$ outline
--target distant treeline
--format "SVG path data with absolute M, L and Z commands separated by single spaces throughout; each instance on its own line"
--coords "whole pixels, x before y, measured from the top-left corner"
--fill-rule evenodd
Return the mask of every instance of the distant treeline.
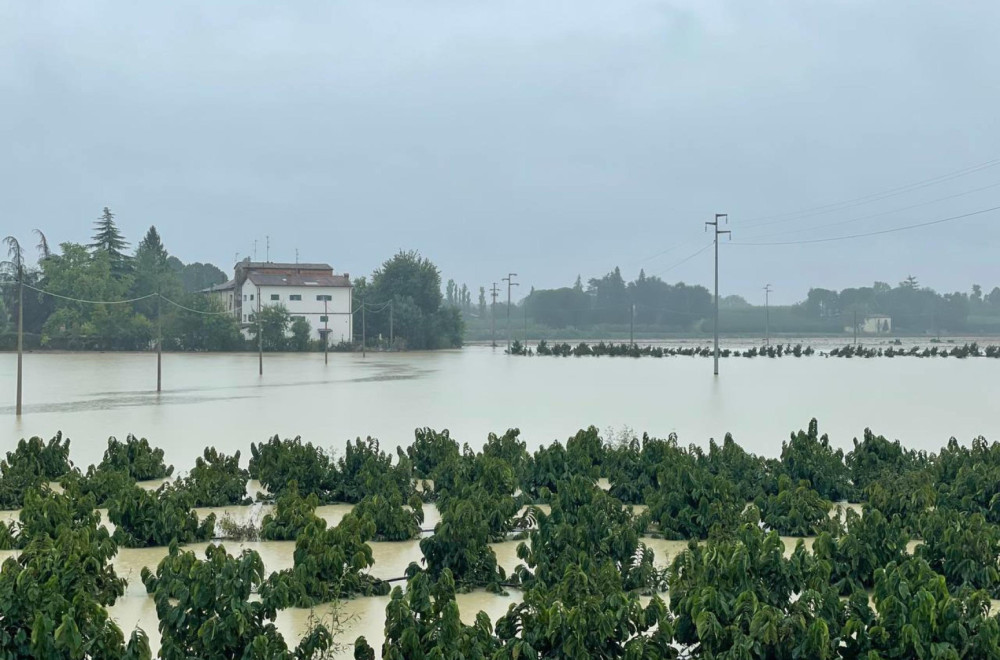
M 511 311 L 513 337 L 523 338 L 526 324 L 530 339 L 594 339 L 619 336 L 634 329 L 637 337 L 653 337 L 664 334 L 710 334 L 714 309 L 712 294 L 703 285 L 671 284 L 641 271 L 636 279 L 626 283 L 618 267 L 602 277 L 590 279 L 585 287 L 579 276 L 573 286 L 551 289 L 534 289 Z M 848 288 L 841 291 L 811 288 L 805 300 L 793 305 L 769 307 L 769 325 L 771 333 L 838 334 L 850 332 L 856 323 L 863 328 L 867 316 L 888 317 L 892 334 L 980 333 L 991 334 L 1000 332 L 1000 286 L 985 295 L 980 285 L 973 285 L 970 292 L 939 293 L 921 285 L 912 275 L 895 286 L 879 281 L 868 287 Z M 727 334 L 756 335 L 765 333 L 765 307 L 752 305 L 738 295 L 720 298 L 720 330 Z M 470 304 L 463 307 L 471 339 L 486 339 L 490 330 L 489 310 L 481 306 L 477 309 Z M 501 303 L 495 308 L 499 335 L 505 335 L 507 310 Z M 455 297 L 460 306 L 463 298 Z

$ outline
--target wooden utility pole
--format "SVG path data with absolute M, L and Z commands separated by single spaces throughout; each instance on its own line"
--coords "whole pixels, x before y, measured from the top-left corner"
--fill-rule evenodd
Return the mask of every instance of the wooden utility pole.
M 491 339 L 492 347 L 496 349 L 495 328 L 495 305 L 499 290 L 496 283 L 494 282 L 491 289 L 492 302 L 491 303 Z
M 511 343 L 511 328 L 510 321 L 511 299 L 511 287 L 520 285 L 512 281 L 512 278 L 518 275 L 515 273 L 509 273 L 507 277 L 501 280 L 507 282 L 508 295 L 507 300 L 507 352 L 510 353 Z
M 365 318 L 366 303 L 364 299 L 362 299 L 362 338 L 363 358 L 367 357 L 366 356 L 366 316 Z
M 722 214 L 716 213 L 714 221 L 706 222 L 706 231 L 708 226 L 713 226 L 714 232 L 715 262 L 715 296 L 714 319 L 714 374 L 717 376 L 719 372 L 719 279 L 718 274 L 719 254 L 718 250 L 720 234 L 724 234 L 731 235 L 731 231 L 719 229 L 719 222 L 722 218 L 728 224 L 728 214 Z
M 324 364 L 328 364 L 329 331 L 328 326 L 328 309 L 327 300 L 324 296 Z
M 392 350 L 394 342 L 394 301 L 392 298 L 389 302 L 390 319 L 390 338 L 389 349 Z

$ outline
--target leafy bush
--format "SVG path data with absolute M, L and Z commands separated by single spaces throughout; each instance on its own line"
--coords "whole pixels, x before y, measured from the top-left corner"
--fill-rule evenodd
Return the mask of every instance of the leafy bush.
M 879 511 L 888 518 L 898 517 L 907 530 L 916 531 L 918 523 L 924 513 L 934 507 L 937 501 L 937 492 L 934 487 L 929 470 L 910 470 L 899 473 L 887 472 L 879 479 L 872 482 L 866 487 L 865 492 L 869 507 Z
M 747 452 L 735 442 L 731 434 L 727 433 L 721 446 L 711 439 L 708 454 L 697 453 L 699 462 L 713 474 L 724 478 L 734 484 L 739 492 L 739 497 L 745 501 L 752 501 L 762 494 L 777 493 L 777 476 L 780 472 L 780 464 L 775 461 L 766 459 Z
M 544 489 L 550 492 L 555 491 L 558 483 L 569 479 L 572 475 L 566 449 L 558 442 L 551 443 L 551 445 L 539 448 L 533 455 L 527 470 L 527 476 L 521 488 L 533 501 L 541 498 Z
M 536 508 L 531 512 L 537 525 L 529 533 L 528 542 L 519 544 L 517 554 L 525 563 L 516 569 L 517 578 L 527 589 L 537 585 L 544 588 L 555 587 L 563 578 L 570 565 L 580 565 L 588 575 L 596 575 L 605 561 L 615 568 L 620 589 L 652 591 L 659 587 L 659 576 L 653 564 L 655 555 L 640 539 L 641 528 L 646 524 L 634 518 L 630 510 L 584 477 L 577 476 L 562 484 L 551 500 L 551 513 L 547 514 Z
M 460 590 L 468 590 L 477 587 L 486 587 L 492 591 L 501 592 L 501 583 L 506 577 L 502 568 L 498 567 L 495 553 L 488 544 L 490 540 L 490 528 L 484 513 L 473 501 L 453 497 L 441 512 L 442 519 L 435 527 L 433 535 L 420 541 L 420 548 L 426 561 L 426 570 L 435 581 L 442 576 L 445 570 L 449 570 Z
M 887 476 L 900 474 L 925 467 L 929 462 L 926 454 L 904 449 L 898 440 L 891 442 L 882 436 L 876 436 L 871 430 L 866 428 L 861 442 L 854 438 L 854 449 L 845 456 L 845 463 L 850 471 L 852 483 L 858 491 L 862 491 Z
M 730 530 L 737 525 L 744 504 L 735 485 L 727 479 L 712 474 L 689 459 L 684 461 L 666 461 L 660 466 L 657 478 L 659 490 L 647 492 L 646 499 L 650 518 L 657 524 L 659 532 L 666 538 L 676 539 L 706 538 L 714 531 Z
M 370 437 L 363 441 L 359 438 L 353 443 L 347 442 L 345 456 L 338 460 L 337 466 L 339 477 L 337 500 L 356 503 L 368 495 L 377 494 L 388 494 L 395 491 L 407 498 L 413 491 L 413 472 L 411 462 L 401 454 L 396 465 L 392 464 L 392 456 L 379 450 L 379 441 Z
M 782 444 L 781 460 L 785 473 L 795 482 L 807 480 L 822 497 L 834 501 L 838 501 L 852 498 L 854 493 L 850 483 L 850 473 L 844 462 L 843 450 L 833 450 L 826 435 L 819 437 L 817 420 L 812 419 L 807 432 L 801 431 L 792 434 L 789 442 Z
M 388 584 L 365 573 L 374 563 L 371 548 L 366 543 L 375 535 L 374 523 L 369 519 L 360 519 L 352 514 L 347 514 L 336 527 L 328 528 L 324 519 L 314 518 L 297 537 L 293 559 L 293 567 L 274 574 L 268 580 L 269 593 L 283 606 L 310 607 L 317 604 L 357 595 L 384 595 L 390 593 Z
M 95 502 L 93 497 L 54 493 L 47 488 L 29 490 L 25 497 L 24 505 L 19 514 L 19 545 L 24 546 L 33 539 L 44 536 L 57 540 L 64 530 L 79 527 L 100 526 L 100 517 L 95 508 Z
M 397 491 L 387 495 L 370 495 L 365 497 L 354 507 L 353 512 L 357 517 L 370 519 L 375 525 L 374 541 L 404 541 L 418 537 L 420 533 L 420 526 L 424 519 L 421 500 L 415 495 L 411 496 L 409 503 L 410 509 L 404 508 L 402 497 Z
M 85 474 L 81 474 L 79 470 L 75 469 L 63 476 L 60 482 L 65 491 L 79 497 L 90 495 L 94 497 L 98 506 L 104 507 L 117 493 L 135 486 L 136 482 L 128 471 L 119 469 L 98 469 L 91 465 Z
M 108 445 L 101 462 L 98 466 L 98 470 L 108 470 L 125 471 L 136 481 L 163 479 L 173 474 L 173 466 L 167 466 L 164 462 L 164 451 L 159 448 L 152 448 L 146 438 L 137 439 L 134 435 L 129 434 L 124 443 L 111 436 L 108 440 Z
M 527 451 L 525 442 L 519 438 L 520 430 L 515 428 L 506 431 L 503 435 L 499 436 L 493 433 L 489 434 L 482 451 L 483 456 L 493 458 L 505 462 L 513 472 L 516 484 L 522 484 L 527 474 L 531 456 Z
M 251 478 L 256 479 L 272 494 L 276 496 L 282 495 L 294 479 L 297 486 L 297 491 L 304 496 L 315 495 L 320 502 L 329 502 L 334 500 L 337 492 L 337 477 L 333 461 L 324 450 L 309 443 L 303 443 L 300 436 L 293 439 L 280 440 L 276 434 L 267 443 L 251 444 L 251 455 L 248 474 Z
M 498 646 L 493 634 L 491 621 L 480 611 L 473 626 L 463 624 L 455 598 L 455 584 L 450 572 L 446 569 L 438 580 L 432 582 L 426 573 L 411 565 L 406 590 L 394 588 L 385 611 L 385 635 L 381 657 L 388 659 L 428 658 L 481 659 L 490 658 Z M 363 636 L 355 641 L 354 658 L 374 660 L 376 654 Z
M 262 539 L 279 541 L 294 540 L 309 523 L 316 519 L 315 510 L 319 503 L 316 493 L 311 493 L 306 497 L 300 496 L 296 479 L 292 479 L 277 499 L 274 513 L 265 515 L 262 522 L 260 535 Z
M 670 609 L 676 616 L 674 641 L 681 646 L 681 656 L 751 658 L 835 658 L 839 642 L 838 633 L 844 615 L 837 593 L 829 586 L 829 566 L 813 559 L 800 541 L 789 559 L 785 558 L 783 545 L 776 532 L 765 533 L 752 521 L 735 530 L 733 535 L 711 539 L 705 544 L 692 543 L 674 559 L 669 578 Z
M 588 475 L 595 479 L 602 475 L 602 469 L 605 457 L 605 449 L 603 441 L 597 428 L 592 425 L 586 429 L 582 429 L 566 441 L 566 456 L 569 469 L 575 475 Z
M 153 574 L 147 567 L 142 569 L 142 581 L 154 598 L 162 636 L 160 657 L 169 659 L 194 658 L 257 658 L 304 659 L 317 657 L 333 646 L 332 634 L 323 626 L 312 628 L 295 649 L 289 649 L 274 624 L 277 609 L 271 596 L 252 601 L 251 595 L 261 589 L 266 592 L 263 561 L 255 551 L 245 550 L 237 557 L 228 554 L 223 546 L 211 544 L 206 548 L 204 560 L 199 560 L 193 552 L 180 550 L 174 543 Z
M 193 507 L 216 507 L 251 503 L 251 499 L 246 497 L 246 484 L 249 477 L 248 471 L 239 467 L 240 452 L 238 451 L 232 456 L 226 456 L 212 447 L 204 449 L 203 457 L 198 457 L 188 476 L 178 484 L 191 496 Z
M 889 520 L 877 509 L 867 509 L 863 516 L 848 508 L 843 533 L 836 537 L 829 532 L 822 532 L 813 544 L 813 553 L 819 559 L 828 563 L 831 569 L 831 581 L 835 589 L 842 595 L 847 596 L 854 592 L 872 588 L 876 569 L 905 559 L 908 539 L 900 518 Z
M 627 443 L 607 448 L 605 458 L 605 469 L 610 485 L 609 493 L 625 503 L 645 503 L 646 494 L 649 490 L 656 491 L 659 487 L 657 473 L 661 464 L 667 460 L 686 460 L 686 452 L 678 447 L 677 438 L 673 434 L 666 440 L 650 437 L 644 433 L 641 443 L 634 437 Z
M 448 429 L 438 432 L 428 428 L 416 429 L 414 441 L 406 449 L 406 454 L 410 460 L 415 474 L 420 478 L 433 478 L 436 467 L 452 457 L 457 457 L 459 453 L 459 446 L 457 442 L 451 439 Z
M 96 657 L 117 660 L 137 660 L 150 657 L 148 641 L 142 630 L 134 630 L 127 645 L 121 630 L 108 615 L 107 608 L 125 592 L 125 580 L 117 576 L 110 562 L 117 550 L 106 529 L 100 526 L 96 512 L 91 510 L 85 520 L 76 519 L 70 524 L 42 524 L 32 533 L 19 557 L 5 560 L 0 576 L 0 656 L 11 658 L 73 658 Z M 64 519 L 76 517 L 76 505 L 61 496 L 51 494 L 42 500 L 38 493 L 33 493 L 26 504 L 27 509 L 42 507 Z M 34 526 L 45 515 L 40 512 L 29 525 Z
M 756 502 L 762 521 L 771 528 L 786 536 L 813 536 L 821 532 L 830 530 L 836 525 L 829 516 L 832 505 L 811 488 L 808 481 L 801 481 L 794 485 L 788 477 L 783 475 L 779 480 L 778 493 L 773 495 L 760 496 Z
M 19 441 L 15 451 L 6 453 L 6 459 L 0 462 L 0 509 L 18 509 L 23 506 L 25 494 L 32 489 L 38 488 L 47 482 L 55 480 L 70 471 L 71 465 L 68 458 L 70 442 L 68 438 L 64 440 L 60 431 L 56 436 L 47 442 L 37 437 Z
M 1000 527 L 986 521 L 982 514 L 958 515 L 951 511 L 939 509 L 925 515 L 920 526 L 922 544 L 916 547 L 916 555 L 926 561 L 931 569 L 943 576 L 952 591 L 970 590 L 984 590 L 993 598 L 1000 598 Z
M 172 543 L 191 543 L 210 539 L 214 533 L 216 517 L 211 513 L 199 524 L 198 515 L 191 510 L 191 497 L 188 493 L 165 484 L 154 492 L 135 486 L 123 490 L 113 496 L 108 505 L 108 518 L 116 527 L 113 536 L 115 542 L 126 547 L 168 546 Z

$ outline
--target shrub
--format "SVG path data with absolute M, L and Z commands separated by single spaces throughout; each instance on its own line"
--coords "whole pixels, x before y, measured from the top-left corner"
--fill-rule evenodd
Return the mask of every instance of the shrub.
M 186 478 L 178 484 L 190 495 L 193 507 L 216 507 L 251 503 L 251 499 L 246 497 L 246 483 L 249 477 L 248 472 L 239 467 L 240 452 L 238 451 L 232 456 L 227 456 L 219 452 L 213 447 L 204 449 L 203 456 L 196 459 L 196 463 Z
M 277 499 L 274 513 L 265 515 L 263 519 L 260 534 L 262 539 L 279 541 L 294 540 L 309 523 L 316 519 L 315 510 L 319 503 L 316 493 L 312 493 L 305 497 L 300 496 L 296 480 L 292 479 Z
M 98 470 L 108 470 L 125 471 L 136 481 L 163 479 L 173 474 L 173 466 L 167 466 L 164 462 L 164 451 L 159 448 L 152 448 L 146 438 L 137 439 L 134 435 L 129 434 L 123 444 L 114 437 L 108 438 L 108 445 L 101 462 L 98 466 Z
M 292 481 L 296 482 L 298 492 L 304 496 L 315 495 L 320 502 L 330 502 L 335 498 L 337 489 L 337 479 L 333 462 L 326 452 L 310 443 L 303 443 L 301 438 L 281 440 L 276 434 L 267 443 L 251 444 L 251 454 L 248 473 L 250 477 L 258 480 L 272 495 L 279 496 L 284 493 Z
M 172 543 L 191 543 L 210 539 L 214 533 L 216 517 L 212 513 L 199 523 L 197 514 L 191 511 L 191 497 L 189 493 L 164 484 L 154 492 L 135 486 L 121 491 L 112 497 L 108 505 L 108 518 L 116 526 L 113 537 L 118 544 L 128 547 L 168 546 Z
M 830 531 L 837 524 L 828 517 L 832 505 L 811 488 L 808 481 L 803 480 L 794 485 L 788 477 L 783 475 L 779 480 L 778 493 L 774 495 L 761 495 L 756 502 L 763 522 L 783 535 L 790 536 L 813 536 L 823 531 Z
M 404 508 L 402 497 L 397 491 L 387 495 L 370 495 L 365 497 L 354 507 L 353 512 L 357 517 L 370 519 L 375 525 L 374 541 L 404 541 L 418 537 L 420 533 L 420 526 L 424 518 L 421 501 L 417 495 L 411 496 L 409 503 L 410 509 Z
M 795 482 L 807 480 L 823 498 L 834 501 L 838 501 L 852 498 L 854 492 L 850 483 L 850 473 L 844 462 L 843 450 L 833 450 L 826 435 L 819 437 L 817 420 L 812 419 L 807 432 L 801 431 L 792 434 L 789 442 L 782 444 L 781 460 L 785 473 Z
M 433 478 L 436 467 L 452 457 L 457 457 L 459 453 L 459 447 L 457 442 L 451 439 L 447 429 L 437 432 L 429 428 L 422 428 L 415 431 L 414 441 L 406 449 L 406 454 L 410 460 L 415 474 L 420 478 Z
M 827 562 L 831 569 L 831 583 L 842 596 L 872 588 L 876 570 L 893 562 L 905 560 L 908 537 L 899 518 L 888 519 L 877 509 L 866 509 L 863 516 L 848 508 L 843 532 L 837 536 L 828 531 L 820 534 L 813 544 L 813 553 L 819 559 Z

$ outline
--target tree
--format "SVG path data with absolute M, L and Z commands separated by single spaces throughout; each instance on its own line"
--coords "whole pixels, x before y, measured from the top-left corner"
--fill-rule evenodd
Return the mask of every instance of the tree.
M 132 297 L 139 297 L 154 294 L 159 294 L 174 300 L 178 299 L 182 291 L 180 283 L 168 263 L 168 255 L 155 226 L 151 226 L 137 248 L 133 261 L 134 277 L 131 290 Z M 154 298 L 136 302 L 136 310 L 153 319 L 157 313 L 159 301 Z M 174 308 L 170 307 L 165 310 L 160 306 L 159 313 L 173 313 Z
M 279 351 L 284 349 L 287 343 L 286 338 L 291 318 L 288 308 L 281 304 L 263 306 L 259 312 L 254 312 L 250 328 L 252 344 L 256 345 L 258 341 L 258 334 L 262 334 L 262 346 L 265 351 Z
M 312 332 L 309 322 L 304 317 L 298 316 L 291 323 L 291 335 L 289 345 L 293 350 L 301 352 L 309 350 L 311 332 Z
M 114 220 L 115 216 L 108 207 L 104 207 L 101 217 L 97 219 L 94 225 L 94 234 L 92 238 L 93 242 L 88 246 L 96 253 L 103 253 L 107 255 L 113 273 L 116 277 L 120 277 L 128 272 L 129 261 L 125 252 L 129 244 L 120 233 Z
M 486 299 L 485 287 L 481 286 L 479 287 L 478 308 L 479 316 L 485 319 L 487 306 Z

